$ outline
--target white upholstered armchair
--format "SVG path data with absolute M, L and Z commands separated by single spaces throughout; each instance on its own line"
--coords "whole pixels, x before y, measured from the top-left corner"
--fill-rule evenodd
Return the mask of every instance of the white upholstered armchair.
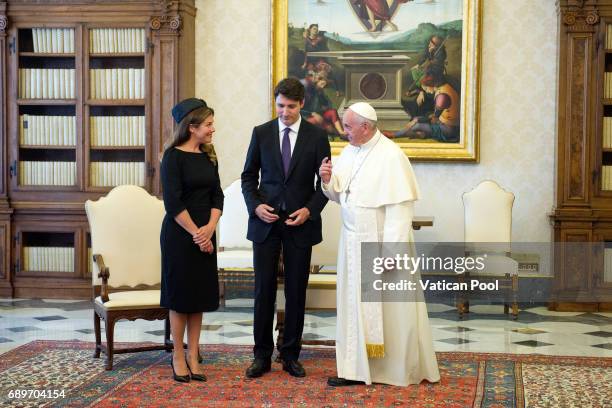
M 504 190 L 494 181 L 486 180 L 481 182 L 471 191 L 463 194 L 464 216 L 464 240 L 466 244 L 466 250 L 471 254 L 483 253 L 487 254 L 484 264 L 485 268 L 477 273 L 484 278 L 491 277 L 504 277 L 508 282 L 500 282 L 500 289 L 510 289 L 512 299 L 504 299 L 504 313 L 508 313 L 508 303 L 512 300 L 512 315 L 515 320 L 518 315 L 518 306 L 516 298 L 518 290 L 518 262 L 510 257 L 511 251 L 512 210 L 515 197 L 513 193 Z M 458 311 L 462 319 L 464 313 L 469 312 L 469 302 L 462 296 L 457 303 Z
M 241 180 L 237 179 L 224 190 L 224 204 L 223 215 L 218 222 L 218 247 L 217 260 L 219 272 L 220 296 L 221 305 L 225 305 L 225 293 L 227 284 L 249 287 L 253 280 L 253 258 L 252 243 L 246 238 L 248 223 L 248 212 L 241 189 Z
M 112 370 L 113 355 L 119 353 L 164 349 L 169 351 L 172 347 L 169 337 L 169 326 L 166 321 L 165 345 L 154 345 L 114 350 L 114 324 L 119 319 L 143 319 L 150 320 L 167 319 L 168 310 L 160 307 L 161 255 L 159 239 L 162 221 L 165 214 L 163 202 L 140 187 L 131 185 L 123 185 L 113 189 L 105 196 L 96 201 L 88 200 L 85 204 L 91 235 L 92 253 L 95 261 L 92 276 L 94 292 L 94 323 L 96 346 L 94 357 L 99 358 L 101 350 L 106 354 L 106 370 Z M 106 347 L 101 344 L 100 318 L 105 321 Z

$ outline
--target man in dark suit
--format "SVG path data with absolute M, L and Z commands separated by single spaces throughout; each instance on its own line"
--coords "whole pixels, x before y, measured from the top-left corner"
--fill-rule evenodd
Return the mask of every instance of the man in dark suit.
M 246 371 L 246 376 L 250 378 L 258 377 L 271 370 L 271 357 L 273 353 L 273 324 L 277 283 L 278 263 L 281 247 L 283 252 L 286 306 L 285 314 L 284 341 L 279 351 L 284 370 L 297 377 L 305 377 L 305 371 L 298 361 L 304 322 L 304 310 L 312 247 L 322 241 L 320 214 L 328 199 L 322 194 L 318 170 L 323 159 L 330 156 L 330 146 L 325 131 L 301 119 L 300 111 L 304 103 L 304 87 L 296 78 L 286 78 L 279 82 L 274 91 L 277 118 L 254 128 L 242 176 L 242 190 L 249 213 L 249 220 L 247 238 L 253 242 L 255 279 L 254 338 L 254 361 Z

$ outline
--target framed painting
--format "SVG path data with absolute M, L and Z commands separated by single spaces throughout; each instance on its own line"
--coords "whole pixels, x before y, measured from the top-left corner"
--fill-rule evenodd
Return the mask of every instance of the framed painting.
M 363 101 L 370 103 L 377 111 L 378 127 L 384 135 L 398 144 L 410 158 L 418 160 L 479 161 L 479 103 L 482 0 L 273 0 L 272 65 L 272 79 L 274 84 L 286 76 L 298 77 L 305 86 L 306 94 L 302 118 L 327 130 L 334 155 L 347 143 L 342 123 L 343 112 L 353 103 Z

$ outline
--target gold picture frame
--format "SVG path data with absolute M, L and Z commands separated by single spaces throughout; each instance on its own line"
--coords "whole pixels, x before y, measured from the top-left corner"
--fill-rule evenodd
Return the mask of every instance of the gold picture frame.
M 369 20 L 364 1 L 362 15 L 355 0 L 312 1 L 300 0 L 273 0 L 272 31 L 272 85 L 289 74 L 309 83 L 310 78 L 317 78 L 316 63 L 307 60 L 312 56 L 325 62 L 331 72 L 337 71 L 340 78 L 324 79 L 323 84 L 335 82 L 336 92 L 330 89 L 323 89 L 339 118 L 349 104 L 361 100 L 370 102 L 379 114 L 379 128 L 389 127 L 385 134 L 393 139 L 411 159 L 418 161 L 452 161 L 479 162 L 480 60 L 481 50 L 482 0 L 385 0 L 387 18 L 377 16 L 369 11 Z M 441 88 L 424 87 L 412 73 L 412 67 L 425 67 L 423 75 L 429 79 L 442 69 L 450 85 L 454 71 L 455 100 L 460 101 L 457 116 L 455 139 L 438 137 L 440 133 L 408 132 L 409 136 L 403 137 L 410 119 L 427 124 L 440 123 L 433 114 L 441 111 L 436 101 L 433 112 L 420 115 L 411 110 L 418 96 L 411 101 L 404 98 L 422 90 L 432 91 L 429 98 L 436 98 Z M 444 48 L 444 65 L 439 64 L 437 72 L 431 65 L 414 63 L 420 56 L 417 48 L 396 49 L 404 44 L 417 44 L 425 40 L 424 54 L 428 43 L 434 45 L 430 50 L 438 51 L 435 47 Z M 432 13 L 431 20 L 439 19 L 440 13 L 436 14 L 436 7 L 447 7 L 455 1 L 456 16 L 461 9 L 461 19 L 437 24 L 431 23 L 421 5 L 427 4 Z M 330 123 L 334 118 L 333 112 L 326 124 L 330 130 L 330 142 L 333 154 L 338 154 L 346 143 Z M 307 51 L 307 37 L 314 31 L 331 46 L 321 50 Z M 384 90 L 369 96 L 377 97 L 369 100 L 364 92 L 366 79 L 373 79 L 379 90 L 384 83 Z M 335 8 L 327 13 L 330 17 L 326 24 L 319 8 L 327 6 Z M 339 21 L 345 21 L 344 28 L 349 27 L 347 33 L 333 30 Z M 423 34 L 438 33 L 437 45 L 432 40 Z M 392 35 L 402 39 L 395 42 L 384 38 Z M 417 25 L 416 29 L 400 31 L 404 27 Z M 369 78 L 368 70 L 372 70 L 374 78 Z M 407 12 L 415 10 L 414 17 Z M 361 81 L 357 87 L 355 77 Z M 317 24 L 317 30 L 309 28 Z M 398 68 L 398 59 L 403 67 Z M 445 48 L 449 48 L 448 59 Z

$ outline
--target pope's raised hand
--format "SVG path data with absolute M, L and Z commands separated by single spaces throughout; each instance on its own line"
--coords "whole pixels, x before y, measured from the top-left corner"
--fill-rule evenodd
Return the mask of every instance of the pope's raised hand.
M 327 157 L 325 157 L 322 161 L 322 163 L 319 170 L 319 174 L 323 183 L 325 184 L 329 183 L 331 179 L 332 169 L 332 164 L 331 160 Z

